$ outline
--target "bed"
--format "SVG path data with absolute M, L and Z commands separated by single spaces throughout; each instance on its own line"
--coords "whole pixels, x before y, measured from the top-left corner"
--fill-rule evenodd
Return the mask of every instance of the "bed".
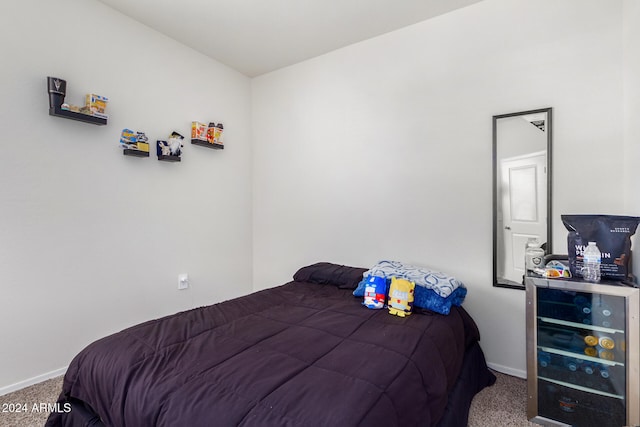
M 191 426 L 466 426 L 470 403 L 475 394 L 496 380 L 488 369 L 479 342 L 479 333 L 475 322 L 461 306 L 452 306 L 448 315 L 417 308 L 412 315 L 404 317 L 391 316 L 386 310 L 369 310 L 353 293 L 367 269 L 320 262 L 300 269 L 289 283 L 224 302 L 179 313 L 140 324 L 101 339 L 89 345 L 74 358 L 66 372 L 58 407 L 71 409 L 51 413 L 45 426 Z

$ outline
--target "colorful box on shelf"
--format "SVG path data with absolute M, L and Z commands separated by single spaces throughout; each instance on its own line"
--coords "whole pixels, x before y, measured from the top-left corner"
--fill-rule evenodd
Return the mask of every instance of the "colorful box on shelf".
M 191 128 L 191 139 L 200 141 L 207 142 L 207 125 L 201 122 L 193 121 Z
M 88 110 L 89 114 L 94 116 L 104 118 L 109 118 L 105 111 L 108 102 L 108 98 L 106 97 L 91 93 L 86 95 L 85 106 Z
M 120 140 L 120 144 L 123 149 L 123 155 L 126 155 L 140 157 L 149 157 L 149 149 L 148 138 L 144 132 L 135 132 L 129 129 L 123 129 Z
M 224 149 L 223 138 L 223 124 L 218 122 L 217 126 L 214 122 L 210 122 L 208 126 L 201 122 L 193 121 L 192 123 L 191 140 L 191 144 L 203 146 L 210 148 L 221 149 Z

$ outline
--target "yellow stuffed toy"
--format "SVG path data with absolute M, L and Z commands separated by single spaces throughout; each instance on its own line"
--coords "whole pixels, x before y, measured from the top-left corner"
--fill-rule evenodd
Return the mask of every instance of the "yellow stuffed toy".
M 388 303 L 389 313 L 397 316 L 404 317 L 411 314 L 414 298 L 415 283 L 405 279 L 394 277 L 392 277 L 389 293 Z

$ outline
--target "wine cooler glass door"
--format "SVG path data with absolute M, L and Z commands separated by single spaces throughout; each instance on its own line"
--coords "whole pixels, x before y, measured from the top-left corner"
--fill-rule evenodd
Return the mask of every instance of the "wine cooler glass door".
M 527 288 L 528 362 L 529 416 L 534 422 L 553 421 L 560 425 L 568 425 L 580 427 L 623 426 L 638 423 L 638 360 L 638 289 L 605 285 L 580 287 L 580 282 L 573 282 L 569 288 L 565 281 L 560 289 L 548 286 L 533 286 L 530 280 Z M 634 327 L 630 327 L 629 319 L 635 319 Z M 547 285 L 555 281 L 543 280 Z

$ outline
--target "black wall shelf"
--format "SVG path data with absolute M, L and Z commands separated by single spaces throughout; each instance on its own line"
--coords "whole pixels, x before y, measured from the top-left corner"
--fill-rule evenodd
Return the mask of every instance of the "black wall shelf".
M 139 150 L 131 149 L 123 149 L 123 155 L 129 156 L 140 157 L 149 157 L 149 152 Z
M 181 161 L 181 157 L 180 156 L 164 155 L 158 155 L 158 160 L 160 161 L 175 162 L 179 162 Z
M 197 139 L 191 139 L 191 144 L 201 146 L 213 149 L 224 149 L 224 145 L 220 144 L 209 143 L 208 141 L 205 141 Z
M 99 117 L 63 109 L 59 106 L 49 107 L 49 115 L 57 117 L 60 117 L 83 122 L 92 124 L 97 125 L 107 125 L 107 119 Z

